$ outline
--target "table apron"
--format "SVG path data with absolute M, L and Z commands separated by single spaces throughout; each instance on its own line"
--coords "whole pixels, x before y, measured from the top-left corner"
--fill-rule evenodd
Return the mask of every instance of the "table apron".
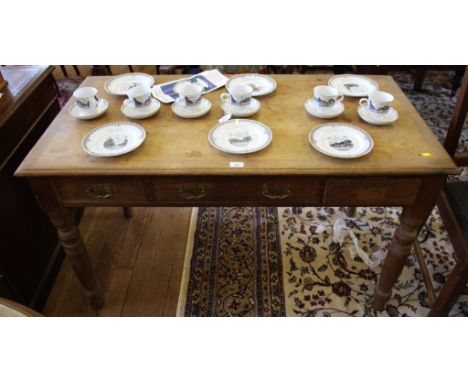
M 51 180 L 59 198 L 64 206 L 230 206 L 403 206 L 413 205 L 421 185 L 421 177 L 359 177 L 271 176 L 171 176 L 119 177 L 105 176 L 103 177 L 52 177 Z

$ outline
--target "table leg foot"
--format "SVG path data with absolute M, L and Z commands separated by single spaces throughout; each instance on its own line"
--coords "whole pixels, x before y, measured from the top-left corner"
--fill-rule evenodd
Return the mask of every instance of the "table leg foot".
M 350 218 L 355 218 L 356 216 L 357 207 L 346 207 L 345 212 L 346 210 L 346 215 Z
M 381 291 L 378 285 L 377 285 L 375 289 L 373 301 L 373 308 L 377 311 L 381 311 L 384 309 L 386 302 L 390 299 L 391 295 L 391 291 L 386 293 Z
M 129 218 L 131 218 L 133 215 L 133 211 L 131 207 L 123 207 L 123 211 L 124 217 Z
M 90 303 L 93 310 L 97 311 L 103 308 L 104 306 L 104 298 L 102 294 L 98 292 L 90 296 L 89 297 Z

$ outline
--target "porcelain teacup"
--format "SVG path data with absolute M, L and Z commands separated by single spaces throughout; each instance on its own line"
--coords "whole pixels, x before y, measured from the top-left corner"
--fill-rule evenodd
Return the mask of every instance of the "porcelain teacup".
M 336 102 L 340 102 L 343 100 L 344 96 L 338 92 L 338 90 L 332 87 L 323 85 L 320 85 L 315 87 L 313 91 L 314 97 L 314 101 L 321 107 L 330 107 L 334 106 Z
M 362 105 L 367 104 L 368 110 L 375 113 L 382 114 L 386 113 L 391 109 L 391 104 L 394 99 L 393 95 L 389 93 L 381 91 L 375 91 L 368 96 L 368 98 L 364 98 L 360 99 L 359 104 Z
M 189 106 L 187 107 L 194 106 L 200 104 L 202 97 L 203 88 L 199 85 L 194 83 L 190 83 L 186 82 L 188 83 L 183 83 L 178 86 L 176 90 L 179 95 L 179 97 L 177 100 L 178 103 L 183 106 Z
M 139 84 L 129 89 L 127 93 L 128 98 L 131 102 L 135 108 L 140 108 L 148 106 L 151 102 L 151 89 L 147 85 L 143 85 Z
M 75 97 L 78 108 L 86 112 L 91 114 L 95 112 L 97 108 L 99 100 L 97 93 L 97 89 L 93 87 L 81 87 L 74 91 L 73 96 Z
M 252 98 L 253 88 L 249 85 L 237 85 L 228 89 L 229 93 L 223 93 L 221 96 L 221 100 L 224 102 L 230 102 L 236 106 L 246 106 L 251 102 Z

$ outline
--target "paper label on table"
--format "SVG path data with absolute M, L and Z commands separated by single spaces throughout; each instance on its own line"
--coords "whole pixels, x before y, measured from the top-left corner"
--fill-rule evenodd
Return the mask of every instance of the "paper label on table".
M 229 167 L 234 168 L 240 168 L 244 167 L 244 162 L 230 162 Z

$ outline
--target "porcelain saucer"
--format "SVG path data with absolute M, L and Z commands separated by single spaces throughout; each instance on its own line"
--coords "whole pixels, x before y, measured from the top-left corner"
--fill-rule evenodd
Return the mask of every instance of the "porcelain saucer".
M 368 154 L 373 148 L 373 141 L 370 135 L 365 131 L 354 125 L 343 123 L 328 123 L 317 126 L 310 131 L 309 136 L 309 142 L 316 150 L 331 157 L 347 159 L 360 157 Z
M 211 108 L 211 103 L 208 99 L 202 98 L 202 99 L 199 105 L 186 107 L 181 105 L 177 102 L 172 103 L 172 109 L 175 114 L 182 118 L 197 118 L 202 116 L 206 114 Z
M 257 113 L 261 106 L 261 103 L 257 100 L 252 98 L 248 105 L 241 106 L 235 105 L 231 101 L 226 101 L 221 103 L 221 107 L 226 114 L 230 114 L 234 117 L 247 117 Z
M 100 97 L 97 107 L 94 112 L 91 113 L 84 110 L 80 108 L 75 104 L 72 105 L 69 110 L 69 114 L 73 117 L 78 118 L 76 119 L 86 120 L 93 119 L 99 117 L 104 114 L 107 110 L 109 105 L 108 101 Z
M 343 113 L 344 109 L 344 104 L 341 102 L 335 102 L 334 106 L 328 107 L 320 107 L 317 102 L 316 103 L 314 99 L 310 99 L 305 102 L 305 108 L 308 113 L 313 116 L 319 118 L 333 118 Z
M 121 107 L 121 111 L 127 118 L 136 119 L 142 119 L 147 118 L 156 114 L 159 110 L 161 105 L 159 101 L 152 99 L 151 103 L 148 106 L 136 108 L 133 101 L 126 99 L 123 103 Z
M 399 117 L 398 113 L 395 109 L 391 107 L 386 113 L 382 114 L 375 113 L 369 110 L 366 105 L 360 105 L 358 108 L 358 115 L 366 122 L 375 125 L 385 125 L 390 124 L 396 121 Z
M 210 130 L 208 137 L 210 144 L 215 148 L 226 153 L 237 154 L 244 154 L 253 153 L 261 150 L 268 146 L 272 140 L 272 132 L 267 126 L 260 122 L 248 119 L 232 119 L 219 123 Z
M 114 157 L 128 153 L 136 149 L 142 144 L 146 137 L 146 133 L 142 126 L 131 122 L 113 122 L 98 127 L 90 131 L 82 140 L 82 147 L 84 151 L 90 155 L 100 157 Z

